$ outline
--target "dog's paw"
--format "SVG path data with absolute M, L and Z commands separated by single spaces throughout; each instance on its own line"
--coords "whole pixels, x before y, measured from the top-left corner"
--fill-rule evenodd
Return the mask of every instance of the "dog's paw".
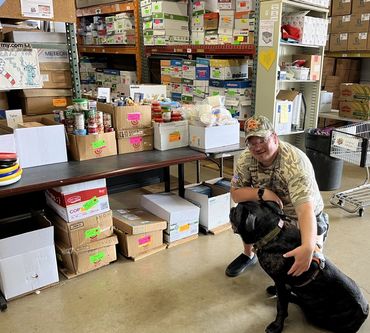
M 270 323 L 266 328 L 265 332 L 268 333 L 281 333 L 283 330 L 283 325 L 280 323 L 276 321 Z

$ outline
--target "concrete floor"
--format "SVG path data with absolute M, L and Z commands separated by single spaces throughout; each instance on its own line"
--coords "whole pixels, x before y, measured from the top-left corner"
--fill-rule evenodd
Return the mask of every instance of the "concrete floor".
M 264 332 L 265 326 L 273 320 L 275 315 L 275 299 L 266 297 L 265 288 L 272 282 L 257 264 L 244 274 L 236 278 L 227 278 L 224 273 L 227 264 L 241 252 L 241 243 L 238 237 L 229 230 L 218 235 L 200 235 L 197 240 L 163 251 L 139 261 L 135 262 L 119 257 L 117 261 L 105 267 L 68 281 L 62 276 L 59 284 L 28 296 L 9 302 L 7 311 L 0 314 L 0 333 L 49 332 L 104 332 L 184 333 L 241 333 Z M 326 204 L 326 211 L 330 214 L 331 227 L 325 250 L 326 255 L 358 283 L 368 300 L 370 300 L 370 275 L 369 271 L 370 235 L 369 208 L 362 217 L 331 206 L 327 201 L 332 192 L 323 192 Z M 325 332 L 311 326 L 305 319 L 300 309 L 294 305 L 290 305 L 288 317 L 285 324 L 285 333 L 310 333 Z M 341 189 L 351 188 L 365 181 L 365 170 L 359 167 L 346 165 Z M 131 207 L 137 200 L 140 190 L 135 190 L 110 196 L 112 208 Z M 193 182 L 195 166 L 191 163 L 186 166 L 187 181 Z M 217 172 L 202 168 L 202 179 L 217 177 Z M 370 319 L 360 328 L 362 333 L 370 333 Z

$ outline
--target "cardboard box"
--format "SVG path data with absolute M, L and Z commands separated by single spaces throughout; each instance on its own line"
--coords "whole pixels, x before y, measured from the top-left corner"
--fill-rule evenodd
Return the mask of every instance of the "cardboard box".
M 45 191 L 46 199 L 47 204 L 61 217 L 68 222 L 72 222 L 109 211 L 109 204 L 105 178 L 104 179 L 95 180 L 81 183 L 52 188 Z
M 370 85 L 360 84 L 346 83 L 342 83 L 340 86 L 340 100 L 343 101 L 366 100 L 370 100 Z
M 68 105 L 72 105 L 72 91 L 68 89 L 30 89 L 19 91 L 18 95 L 18 100 L 21 104 L 17 104 L 17 108 L 22 108 L 22 112 L 28 115 L 37 114 L 47 114 L 51 113 L 56 109 L 64 109 Z
M 67 162 L 67 156 L 65 134 L 64 126 L 44 117 L 38 117 L 36 121 L 40 122 L 46 126 L 39 127 L 21 128 L 12 129 L 4 125 L 0 125 L 3 131 L 9 133 L 13 133 L 16 146 L 16 150 L 19 160 L 20 165 L 24 168 L 64 162 Z
M 15 153 L 16 151 L 16 147 L 15 143 L 14 134 L 7 134 L 7 132 L 3 132 L 0 126 L 0 151 L 3 152 L 8 152 Z
M 7 110 L 9 109 L 8 100 L 6 92 L 0 92 L 0 110 Z
M 229 222 L 230 204 L 230 192 L 224 188 L 211 184 L 198 183 L 185 186 L 185 198 L 196 205 L 200 207 L 200 216 L 199 223 L 208 231 L 225 224 Z M 208 188 L 210 195 L 198 190 L 205 187 Z
M 55 240 L 69 248 L 79 249 L 79 248 L 113 235 L 113 226 L 112 211 L 110 211 L 73 222 L 67 222 L 51 211 L 47 211 L 47 215 L 51 222 L 54 226 Z
M 151 127 L 149 128 L 144 128 L 132 129 L 120 130 L 117 132 L 118 152 L 120 154 L 122 154 L 142 151 L 153 150 L 153 128 Z
M 338 58 L 336 62 L 336 71 L 340 71 L 350 69 L 354 69 L 351 66 L 351 59 L 347 59 L 343 58 L 343 59 Z
M 330 50 L 331 52 L 340 51 L 347 51 L 348 43 L 348 33 L 341 33 L 337 34 L 331 33 L 330 36 Z
M 350 0 L 332 0 L 331 5 L 331 15 L 334 16 L 343 15 L 347 15 L 351 14 L 351 9 L 352 1 Z
M 71 154 L 73 160 L 77 160 L 79 161 L 92 159 L 115 155 L 117 154 L 116 133 L 114 132 L 107 132 L 98 134 L 81 136 L 81 135 L 68 134 L 69 145 L 68 148 Z
M 334 75 L 335 66 L 336 62 L 336 58 L 329 57 L 325 56 L 323 60 L 323 74 L 326 73 L 324 74 L 330 75 Z
M 349 82 L 349 75 L 351 71 L 352 70 L 348 69 L 346 70 L 336 70 L 336 71 L 335 75 L 339 77 L 340 78 L 340 82 Z
M 321 67 L 321 57 L 320 55 L 316 55 L 296 54 L 298 55 L 293 55 L 293 61 L 300 59 L 300 60 L 304 60 L 306 61 L 304 65 L 304 67 L 308 68 L 310 69 L 309 76 L 309 80 L 318 80 L 320 79 Z
M 331 33 L 335 33 L 350 32 L 350 28 L 352 21 L 351 22 L 352 16 L 350 15 L 341 15 L 339 16 L 335 16 L 331 17 Z
M 7 237 L 0 239 L 0 288 L 6 299 L 8 300 L 20 295 L 22 295 L 59 281 L 54 245 L 53 228 L 49 220 L 42 215 L 38 215 L 31 217 L 20 216 L 14 219 L 7 230 Z
M 352 14 L 370 13 L 370 2 L 365 0 L 352 0 Z
M 319 108 L 319 112 L 331 112 L 332 107 L 333 93 L 331 92 L 325 91 L 321 91 L 320 94 Z
M 165 123 L 153 123 L 154 131 L 154 148 L 161 151 L 187 146 L 189 145 L 189 139 L 188 120 L 183 120 L 181 121 L 177 121 Z
M 115 106 L 111 104 L 103 103 L 97 103 L 97 110 L 112 114 L 113 118 L 113 126 L 117 132 L 122 129 L 138 128 L 142 128 L 151 127 L 151 106 L 149 105 L 120 106 Z
M 159 247 L 163 244 L 163 230 L 167 228 L 167 222 L 147 212 L 140 209 L 121 209 L 113 211 L 113 221 L 116 233 L 118 237 L 120 250 L 125 256 L 134 258 L 142 254 Z
M 369 31 L 370 13 L 361 13 L 357 14 L 352 14 L 350 24 L 347 31 L 350 32 L 367 32 Z
M 347 118 L 351 118 L 365 120 L 369 120 L 370 118 L 370 101 L 340 101 L 339 106 L 339 116 L 342 117 Z
M 71 277 L 97 269 L 104 266 L 117 259 L 115 246 L 118 242 L 116 235 L 111 235 L 113 236 L 96 241 L 78 249 L 78 250 L 66 247 L 61 243 L 56 242 L 55 246 L 58 260 L 65 269 L 61 271 L 68 277 Z
M 230 125 L 218 126 L 205 127 L 201 126 L 189 125 L 189 146 L 199 148 L 205 150 L 215 148 L 239 144 L 240 138 L 240 128 L 239 123 Z
M 352 32 L 348 34 L 348 45 L 347 47 L 348 51 L 365 50 L 369 49 L 368 48 L 367 46 L 368 42 L 368 33 L 366 32 Z
M 61 63 L 40 63 L 40 71 L 41 77 L 43 84 L 43 88 L 67 88 L 65 89 L 72 88 L 71 72 L 69 68 L 69 64 Z
M 159 194 L 142 195 L 141 199 L 141 206 L 153 214 L 167 221 L 167 228 L 165 231 L 164 238 L 166 242 L 171 242 L 191 236 L 198 233 L 200 208 L 184 199 L 172 193 L 163 193 Z

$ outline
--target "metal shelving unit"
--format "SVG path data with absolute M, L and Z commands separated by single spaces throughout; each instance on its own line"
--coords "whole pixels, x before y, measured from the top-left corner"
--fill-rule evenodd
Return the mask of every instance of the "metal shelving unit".
M 306 113 L 304 118 L 302 131 L 293 131 L 289 134 L 284 136 L 284 140 L 288 141 L 300 147 L 303 147 L 304 135 L 295 135 L 302 133 L 304 129 L 311 127 L 316 127 L 318 116 L 319 100 L 321 84 L 321 73 L 319 80 L 278 80 L 279 63 L 283 59 L 296 54 L 321 55 L 321 69 L 323 64 L 324 46 L 300 44 L 301 43 L 289 43 L 281 40 L 281 33 L 282 17 L 285 13 L 303 11 L 301 10 L 310 11 L 310 15 L 321 18 L 327 18 L 328 10 L 324 8 L 288 0 L 269 0 L 260 2 L 259 28 L 265 24 L 265 29 L 271 33 L 271 40 L 264 44 L 259 41 L 258 52 L 256 92 L 256 114 L 265 116 L 271 120 L 274 125 L 278 122 L 276 111 L 276 96 L 280 89 L 293 89 L 301 92 L 304 96 L 306 104 Z
M 142 53 L 141 49 L 142 39 L 140 32 L 140 16 L 139 1 L 137 0 L 126 2 L 120 1 L 104 4 L 82 8 L 76 10 L 76 15 L 78 19 L 85 17 L 97 15 L 111 15 L 124 12 L 134 12 L 136 45 L 84 45 L 81 39 L 78 40 L 78 50 L 80 54 L 111 55 L 131 55 L 135 56 L 136 69 L 138 81 L 142 83 L 143 79 Z

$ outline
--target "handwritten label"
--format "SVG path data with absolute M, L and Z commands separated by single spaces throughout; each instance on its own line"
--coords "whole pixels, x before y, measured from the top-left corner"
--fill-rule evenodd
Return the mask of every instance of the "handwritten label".
M 98 149 L 104 147 L 106 147 L 106 143 L 104 139 L 100 139 L 98 140 L 91 143 L 93 144 L 91 144 L 93 149 Z
M 141 113 L 128 113 L 127 118 L 128 121 L 139 121 L 141 118 Z
M 98 253 L 89 257 L 89 259 L 90 263 L 94 264 L 104 259 L 105 255 L 105 253 L 103 252 L 98 252 Z
M 129 140 L 130 144 L 134 144 L 133 145 L 137 144 L 141 144 L 143 140 L 143 138 L 141 137 L 131 137 Z
M 85 237 L 86 239 L 93 238 L 101 234 L 101 231 L 100 227 L 96 227 L 96 228 L 89 229 L 85 231 Z
M 151 236 L 149 235 L 147 235 L 143 237 L 138 239 L 138 243 L 139 247 L 142 247 L 150 245 L 151 241 Z
M 83 209 L 86 211 L 92 208 L 96 205 L 98 204 L 99 200 L 95 195 L 93 198 L 89 200 L 83 205 Z

